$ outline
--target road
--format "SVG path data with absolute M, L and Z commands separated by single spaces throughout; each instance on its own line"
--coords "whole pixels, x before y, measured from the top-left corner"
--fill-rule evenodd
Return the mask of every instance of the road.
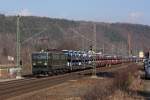
M 145 80 L 144 83 L 144 90 L 148 92 L 150 92 L 150 80 Z
M 150 100 L 150 79 L 148 80 L 144 80 L 144 91 L 140 93 L 145 97 L 146 100 Z
M 142 91 L 138 91 L 139 95 L 143 96 L 145 99 L 146 100 L 150 100 L 150 79 L 145 79 L 145 73 L 143 68 L 142 73 L 142 79 L 143 83 L 142 81 L 143 86 L 143 90 Z

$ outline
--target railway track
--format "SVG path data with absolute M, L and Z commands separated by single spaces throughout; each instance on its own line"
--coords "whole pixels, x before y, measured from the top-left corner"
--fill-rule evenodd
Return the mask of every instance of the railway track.
M 65 75 L 63 75 L 56 77 L 50 77 L 38 79 L 34 79 L 34 80 L 31 79 L 27 81 L 28 80 L 25 80 L 13 82 L 13 84 L 7 84 L 9 83 L 4 84 L 1 86 L 0 87 L 0 100 L 4 100 L 11 97 L 16 96 L 21 94 L 26 93 L 40 89 L 52 86 L 58 84 L 59 84 L 71 79 L 75 79 L 78 78 L 78 75 L 76 74 L 67 75 L 69 74 Z
M 62 83 L 68 80 L 76 79 L 84 77 L 85 74 L 90 73 L 91 73 L 91 70 L 86 70 L 77 72 L 69 73 L 62 75 L 48 77 L 40 78 L 33 78 L 17 80 L 5 82 L 1 82 L 0 85 L 0 100 L 4 100 L 12 97 L 21 95 L 22 94 L 38 90 L 49 87 L 55 85 Z M 132 64 L 127 64 L 125 65 L 118 65 L 110 67 L 106 67 L 98 68 L 97 71 L 100 72 L 109 71 L 107 72 L 112 71 L 116 71 L 121 69 L 122 68 L 128 67 L 128 66 Z

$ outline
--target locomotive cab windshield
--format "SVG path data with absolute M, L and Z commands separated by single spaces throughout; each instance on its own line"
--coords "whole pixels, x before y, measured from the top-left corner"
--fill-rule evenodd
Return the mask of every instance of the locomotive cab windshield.
M 32 53 L 32 73 L 35 74 L 41 74 L 39 73 L 43 74 L 48 71 L 48 65 L 47 67 L 48 63 L 48 53 L 44 52 L 35 52 L 37 53 Z

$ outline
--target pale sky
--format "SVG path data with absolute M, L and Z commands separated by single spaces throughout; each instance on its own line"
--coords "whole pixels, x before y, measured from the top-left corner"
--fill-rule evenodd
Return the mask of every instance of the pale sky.
M 150 15 L 149 11 L 150 7 L 150 0 L 0 0 L 0 13 L 10 15 L 18 14 L 18 13 L 23 15 L 26 16 L 31 16 L 29 15 L 36 16 L 43 16 L 55 18 L 61 18 L 77 20 L 93 21 L 104 22 L 125 22 L 143 24 L 150 25 Z

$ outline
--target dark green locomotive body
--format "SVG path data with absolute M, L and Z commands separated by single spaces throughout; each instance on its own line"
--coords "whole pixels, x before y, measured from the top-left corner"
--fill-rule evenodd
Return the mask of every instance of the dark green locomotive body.
M 66 55 L 61 52 L 34 52 L 36 53 L 32 53 L 32 72 L 34 75 L 37 74 L 51 74 L 58 73 L 60 71 L 69 70 L 69 66 L 67 66 L 68 58 L 67 60 L 67 55 Z

